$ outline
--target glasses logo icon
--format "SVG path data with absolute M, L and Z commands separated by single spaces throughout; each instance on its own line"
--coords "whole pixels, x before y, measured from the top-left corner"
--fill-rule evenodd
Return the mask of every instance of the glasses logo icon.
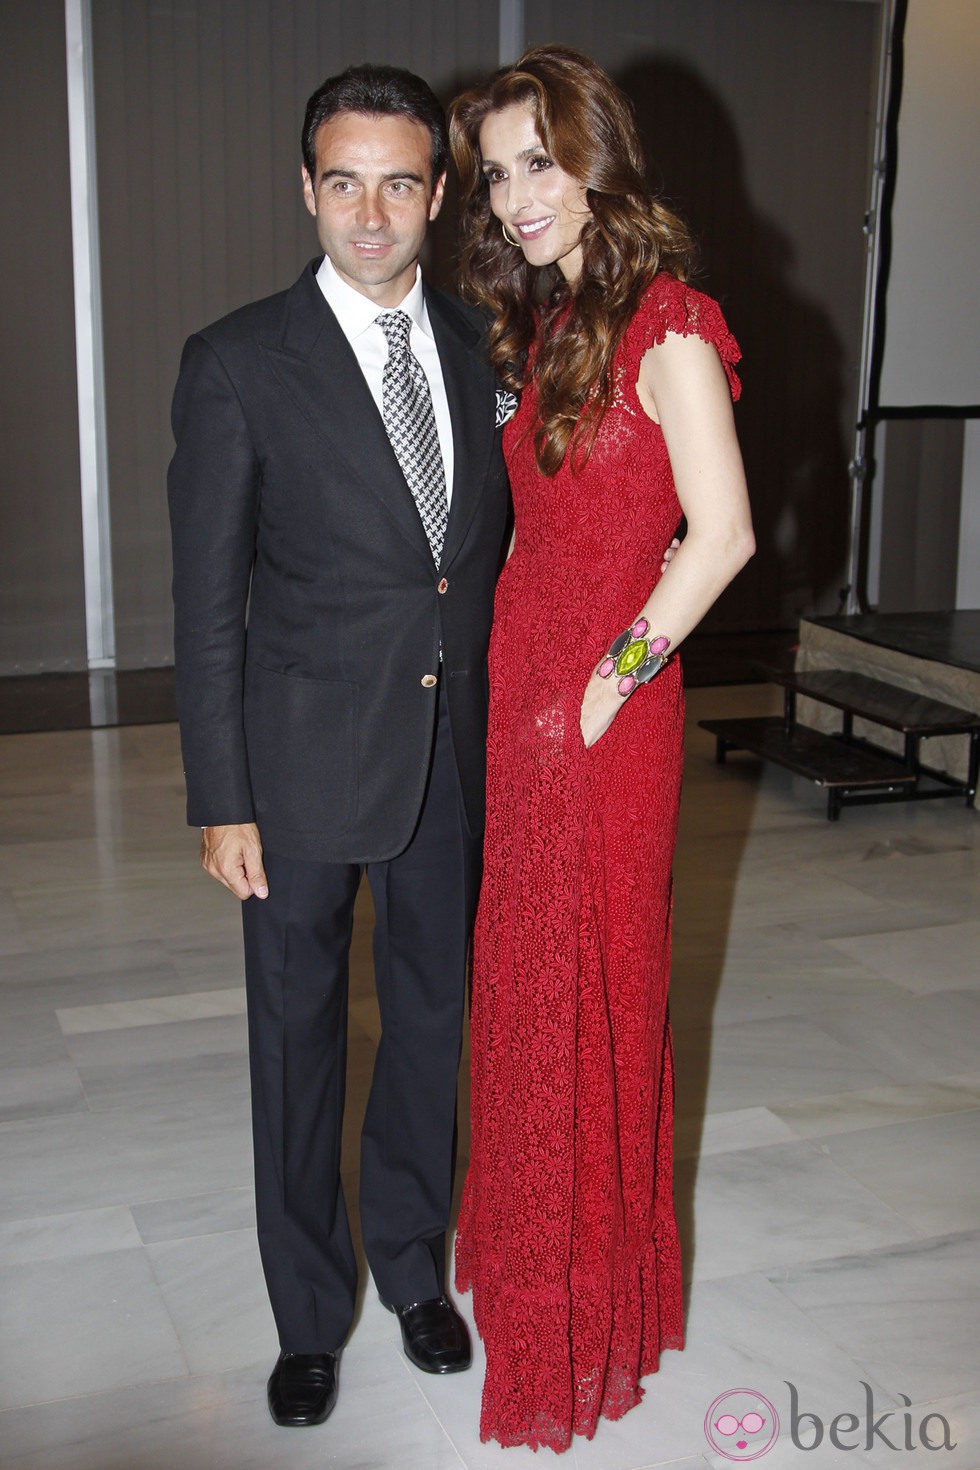
M 746 1463 L 760 1458 L 771 1449 L 779 1434 L 779 1417 L 773 1404 L 756 1390 L 745 1388 L 727 1390 L 716 1398 L 708 1408 L 704 1422 L 705 1435 L 711 1447 L 724 1457 L 736 1463 Z
M 766 1420 L 758 1413 L 750 1412 L 740 1420 L 729 1414 L 723 1414 L 715 1423 L 715 1429 L 724 1436 L 732 1436 L 740 1429 L 744 1430 L 746 1434 L 756 1434 L 765 1426 Z M 747 1447 L 745 1441 L 739 1441 L 738 1448 L 743 1449 Z

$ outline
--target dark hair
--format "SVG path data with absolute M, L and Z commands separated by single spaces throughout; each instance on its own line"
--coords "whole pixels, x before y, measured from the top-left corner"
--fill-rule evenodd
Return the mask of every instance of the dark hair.
M 346 112 L 383 116 L 405 116 L 422 124 L 429 131 L 432 142 L 432 185 L 446 171 L 448 160 L 448 138 L 444 109 L 426 82 L 411 72 L 393 66 L 365 64 L 350 67 L 342 73 L 326 79 L 310 98 L 307 104 L 301 139 L 303 161 L 310 178 L 314 179 L 316 162 L 315 145 L 317 131 L 323 123 L 336 114 Z
M 463 295 L 487 309 L 494 319 L 489 334 L 490 355 L 503 381 L 517 390 L 526 382 L 528 350 L 537 333 L 534 369 L 539 415 L 534 437 L 537 462 L 544 474 L 555 474 L 570 451 L 574 469 L 587 460 L 603 416 L 612 398 L 612 357 L 646 287 L 660 269 L 686 281 L 693 267 L 693 244 L 684 223 L 654 195 L 646 182 L 644 161 L 629 100 L 597 64 L 577 50 L 558 45 L 536 47 L 454 101 L 450 109 L 450 138 L 461 187 L 460 287 Z M 519 248 L 506 243 L 492 211 L 478 141 L 485 116 L 516 104 L 530 107 L 543 147 L 562 169 L 583 184 L 590 213 L 581 234 L 582 271 L 571 288 L 555 267 L 547 267 L 551 289 L 541 306 L 540 272 L 528 264 Z

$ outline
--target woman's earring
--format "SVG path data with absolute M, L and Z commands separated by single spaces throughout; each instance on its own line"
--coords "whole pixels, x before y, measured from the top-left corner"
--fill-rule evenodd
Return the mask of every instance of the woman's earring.
M 502 221 L 501 224 L 502 233 L 507 243 L 519 248 L 520 246 L 520 240 L 515 238 L 508 233 L 506 222 Z

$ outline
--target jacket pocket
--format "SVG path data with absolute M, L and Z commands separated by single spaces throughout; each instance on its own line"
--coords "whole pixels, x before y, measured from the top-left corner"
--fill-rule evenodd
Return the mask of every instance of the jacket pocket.
M 304 833 L 337 834 L 349 828 L 357 813 L 357 686 L 349 682 L 320 680 L 281 672 L 253 663 L 246 670 L 244 711 L 247 752 L 257 822 L 261 830 L 263 820 Z

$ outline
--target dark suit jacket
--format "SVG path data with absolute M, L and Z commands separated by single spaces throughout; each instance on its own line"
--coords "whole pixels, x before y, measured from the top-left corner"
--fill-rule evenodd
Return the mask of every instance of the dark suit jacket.
M 508 496 L 495 415 L 497 382 L 486 360 L 481 315 L 450 296 L 426 287 L 426 301 L 440 356 L 453 425 L 453 492 L 441 568 L 436 570 L 418 513 L 354 354 L 316 283 L 314 260 L 291 290 L 242 308 L 188 340 L 172 407 L 176 448 L 168 480 L 173 542 L 177 693 L 191 825 L 255 822 L 268 849 L 321 861 L 365 862 L 393 857 L 407 845 L 421 807 L 439 692 L 421 681 L 435 673 L 446 683 L 453 740 L 467 820 L 475 836 L 483 825 L 487 691 L 486 654 L 495 578 L 500 566 Z

